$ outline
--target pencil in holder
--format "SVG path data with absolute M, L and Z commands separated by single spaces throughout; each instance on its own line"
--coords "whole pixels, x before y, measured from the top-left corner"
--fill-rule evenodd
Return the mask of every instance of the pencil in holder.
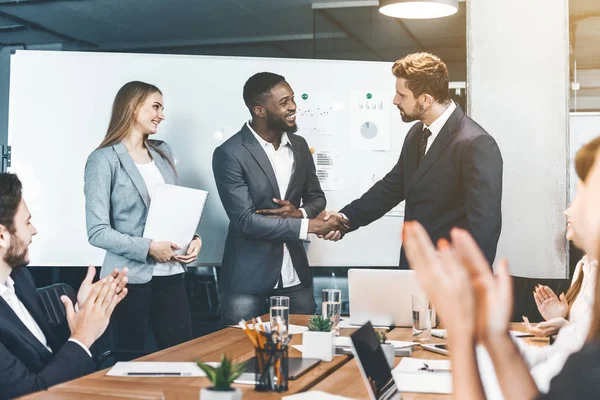
M 258 347 L 255 350 L 255 375 L 255 391 L 267 391 L 282 392 L 288 390 L 288 346 L 274 345 L 267 343 L 264 348 Z

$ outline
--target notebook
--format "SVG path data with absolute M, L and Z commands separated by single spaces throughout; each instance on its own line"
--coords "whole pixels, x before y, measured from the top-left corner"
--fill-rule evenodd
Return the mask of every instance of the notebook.
M 196 232 L 208 197 L 207 191 L 172 185 L 165 184 L 157 186 L 153 193 L 143 236 L 157 241 L 170 241 L 179 245 L 182 248 L 174 252 L 177 255 L 186 254 L 191 240 Z

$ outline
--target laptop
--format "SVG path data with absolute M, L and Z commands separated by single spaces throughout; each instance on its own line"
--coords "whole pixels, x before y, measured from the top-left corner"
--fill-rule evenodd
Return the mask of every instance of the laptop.
M 371 400 L 400 400 L 401 396 L 397 388 L 390 369 L 372 324 L 368 322 L 353 333 L 351 337 L 353 352 L 364 380 Z
M 360 326 L 369 321 L 374 326 L 412 327 L 412 294 L 423 294 L 417 280 L 414 271 L 393 269 L 349 269 L 348 274 L 349 296 L 350 324 Z

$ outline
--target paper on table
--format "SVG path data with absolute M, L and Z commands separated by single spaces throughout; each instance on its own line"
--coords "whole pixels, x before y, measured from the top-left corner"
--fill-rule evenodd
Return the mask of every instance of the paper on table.
M 350 323 L 350 318 L 348 317 L 341 317 L 339 327 L 342 328 L 358 328 L 362 326 L 363 325 L 354 325 Z M 374 328 L 389 328 L 389 326 L 374 326 Z
M 142 362 L 134 361 L 132 362 L 117 362 L 107 373 L 108 376 L 132 376 L 133 373 L 136 376 L 186 376 L 199 377 L 206 376 L 204 372 L 193 362 Z M 214 366 L 213 364 L 218 365 L 218 363 L 206 363 Z
M 282 397 L 282 400 L 350 400 L 349 398 L 328 393 L 320 391 L 309 391 L 305 392 L 299 393 L 293 395 L 287 396 Z
M 308 327 L 298 325 L 290 324 L 289 327 L 289 334 L 296 334 L 308 331 Z M 263 325 L 266 329 L 270 330 L 270 322 L 264 322 Z M 230 325 L 229 327 L 242 329 L 239 325 L 238 325 Z M 253 330 L 252 324 L 248 324 L 249 329 Z
M 400 362 L 397 367 L 392 370 L 392 375 L 399 391 L 404 392 L 437 393 L 448 394 L 452 393 L 452 384 L 451 365 L 449 360 L 436 360 L 411 358 L 405 357 Z M 419 370 L 425 363 L 431 370 L 443 370 L 448 372 L 428 372 Z
M 349 337 L 336 337 L 335 342 L 336 348 L 351 349 L 352 345 L 351 338 Z M 414 345 L 414 342 L 409 342 L 393 340 L 388 340 L 387 342 L 394 345 L 395 349 L 409 347 Z M 291 345 L 296 349 L 302 353 L 302 345 Z M 338 355 L 343 355 L 341 354 L 335 354 Z

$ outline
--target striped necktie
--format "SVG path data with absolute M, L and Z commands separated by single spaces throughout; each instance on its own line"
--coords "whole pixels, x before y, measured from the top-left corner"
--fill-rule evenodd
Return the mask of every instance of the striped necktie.
M 428 138 L 432 135 L 431 131 L 427 128 L 422 131 L 419 143 L 418 152 L 417 167 L 419 166 L 421 162 L 425 155 L 427 144 Z

